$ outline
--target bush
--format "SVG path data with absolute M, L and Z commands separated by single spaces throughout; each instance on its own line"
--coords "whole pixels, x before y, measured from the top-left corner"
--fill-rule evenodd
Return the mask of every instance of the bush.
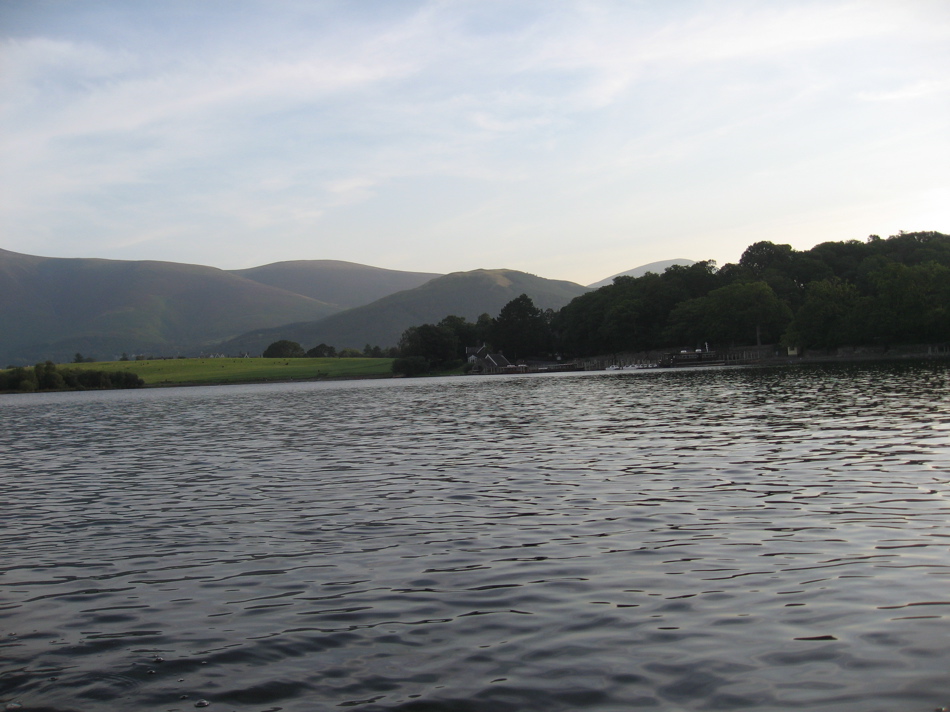
M 427 359 L 420 356 L 410 356 L 395 359 L 393 363 L 392 368 L 394 375 L 416 376 L 428 373 L 429 369 Z
M 60 369 L 51 362 L 47 361 L 32 368 L 17 368 L 0 372 L 0 391 L 72 390 L 137 388 L 145 385 L 143 380 L 134 373 L 122 371 L 113 372 L 78 369 Z
M 313 358 L 320 358 L 335 357 L 337 356 L 335 347 L 322 343 L 305 352 L 307 356 Z
M 296 342 L 288 340 L 280 340 L 269 345 L 261 355 L 265 358 L 302 358 L 306 357 L 306 353 L 300 344 Z

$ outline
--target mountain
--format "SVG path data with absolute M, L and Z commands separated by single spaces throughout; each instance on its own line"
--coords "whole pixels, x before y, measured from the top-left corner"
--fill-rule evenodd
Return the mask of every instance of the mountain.
M 615 277 L 623 276 L 640 277 L 649 272 L 661 274 L 669 267 L 675 265 L 687 266 L 695 263 L 694 261 L 681 258 L 650 263 L 616 274 L 587 286 L 592 289 L 594 289 L 611 284 Z
M 571 282 L 546 279 L 518 271 L 502 269 L 482 270 L 457 272 L 434 279 L 417 288 L 390 295 L 369 304 L 332 315 L 318 321 L 290 324 L 277 328 L 255 330 L 223 344 L 220 350 L 234 354 L 242 352 L 258 354 L 272 342 L 282 339 L 294 340 L 308 349 L 322 342 L 337 348 L 353 347 L 362 349 L 366 343 L 386 347 L 396 345 L 401 335 L 408 327 L 428 323 L 436 323 L 448 315 L 457 315 L 474 322 L 483 312 L 495 317 L 505 304 L 524 293 L 541 309 L 558 309 L 589 289 Z
M 122 352 L 173 355 L 179 352 L 195 353 L 248 330 L 293 321 L 317 319 L 338 311 L 338 307 L 212 267 L 167 262 L 50 258 L 21 254 L 0 249 L 0 366 L 49 359 L 60 362 L 70 360 L 76 351 L 107 360 Z
M 399 271 L 334 260 L 301 260 L 280 262 L 252 268 L 231 271 L 231 273 L 263 284 L 293 292 L 344 309 L 365 305 L 390 294 L 417 287 L 441 275 L 433 273 Z

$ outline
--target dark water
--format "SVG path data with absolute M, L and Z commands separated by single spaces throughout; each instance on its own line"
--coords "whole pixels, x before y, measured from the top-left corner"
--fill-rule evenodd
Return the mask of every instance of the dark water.
M 740 369 L 227 387 L 0 397 L 0 705 L 27 710 L 190 710 L 203 699 L 214 710 L 403 710 L 407 711 L 708 710 L 921 711 L 950 704 L 950 375 L 946 363 L 827 368 Z

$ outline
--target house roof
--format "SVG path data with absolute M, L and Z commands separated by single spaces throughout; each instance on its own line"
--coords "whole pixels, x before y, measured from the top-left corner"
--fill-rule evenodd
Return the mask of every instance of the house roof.
M 497 353 L 490 353 L 485 356 L 485 360 L 500 368 L 504 368 L 512 365 L 503 354 Z

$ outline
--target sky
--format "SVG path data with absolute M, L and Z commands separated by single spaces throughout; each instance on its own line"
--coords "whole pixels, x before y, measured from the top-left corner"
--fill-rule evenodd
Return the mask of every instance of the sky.
M 950 231 L 950 1 L 934 0 L 748 2 L 740 0 L 162 0 L 0 0 L 0 248 L 34 255 L 184 262 L 236 269 L 286 260 L 335 259 L 393 269 L 442 273 L 503 267 L 585 284 L 646 263 L 675 258 L 737 262 L 747 246 L 763 239 L 805 250 L 819 243 L 922 230 Z

